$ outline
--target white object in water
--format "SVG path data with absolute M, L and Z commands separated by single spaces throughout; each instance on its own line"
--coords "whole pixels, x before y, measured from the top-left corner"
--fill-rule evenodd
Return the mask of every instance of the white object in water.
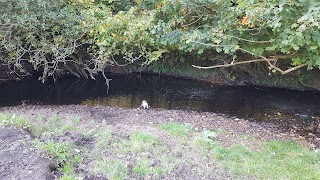
M 148 103 L 146 102 L 148 101 L 143 100 L 140 107 L 144 109 L 148 109 L 149 107 Z

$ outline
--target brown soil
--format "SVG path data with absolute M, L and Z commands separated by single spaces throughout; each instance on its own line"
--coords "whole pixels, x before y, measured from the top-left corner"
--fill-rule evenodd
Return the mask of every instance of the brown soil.
M 33 180 L 38 179 L 54 179 L 50 169 L 51 165 L 49 160 L 39 157 L 38 155 L 28 143 L 33 138 L 30 134 L 25 131 L 16 129 L 8 128 L 0 128 L 0 179 L 4 180 L 9 179 Z
M 4 113 L 20 115 L 32 119 L 36 119 L 39 113 L 48 117 L 56 115 L 63 117 L 81 117 L 81 123 L 88 123 L 92 120 L 98 123 L 103 123 L 107 124 L 109 128 L 115 131 L 123 137 L 127 137 L 130 131 L 144 130 L 152 132 L 165 141 L 168 146 L 175 144 L 175 141 L 170 141 L 167 134 L 158 131 L 155 125 L 166 122 L 172 122 L 191 123 L 198 130 L 206 129 L 213 130 L 218 130 L 224 133 L 218 135 L 217 139 L 222 145 L 229 146 L 235 144 L 241 144 L 252 149 L 259 149 L 258 142 L 277 139 L 298 139 L 304 146 L 315 147 L 319 142 L 319 138 L 311 143 L 304 139 L 279 129 L 275 125 L 252 122 L 243 119 L 231 118 L 215 114 L 215 113 L 174 110 L 150 109 L 146 110 L 96 106 L 82 106 L 78 105 L 62 106 L 28 106 L 9 107 L 0 109 L 0 113 Z M 42 158 L 34 151 L 30 142 L 33 137 L 27 131 L 8 128 L 0 128 L 0 179 L 52 179 L 53 177 L 50 167 L 50 162 L 46 159 Z M 173 172 L 165 177 L 167 179 L 196 179 L 201 178 L 192 172 L 193 167 L 185 166 L 183 167 L 176 167 Z M 61 137 L 55 137 L 57 142 L 71 141 L 80 146 L 90 143 L 91 139 L 86 139 L 80 134 L 66 134 Z M 213 163 L 208 166 L 216 172 L 206 176 L 210 179 L 234 179 L 229 173 Z M 78 167 L 77 171 L 84 174 L 85 179 L 106 179 L 106 177 L 94 175 L 87 172 L 85 168 Z M 253 137 L 251 138 L 242 138 L 244 137 Z M 197 161 L 196 156 L 194 161 Z

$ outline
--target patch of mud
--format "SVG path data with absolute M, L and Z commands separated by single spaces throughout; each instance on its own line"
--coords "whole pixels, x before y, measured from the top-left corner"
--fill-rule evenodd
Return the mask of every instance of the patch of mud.
M 68 142 L 74 143 L 77 146 L 84 146 L 93 143 L 93 139 L 85 137 L 83 134 L 79 133 L 72 133 L 68 132 L 63 135 L 56 136 L 50 137 L 45 136 L 41 137 L 40 136 L 40 141 L 45 142 L 51 141 L 52 140 L 57 143 L 61 143 Z
M 231 176 L 225 171 L 221 169 L 208 166 L 208 168 L 212 168 L 210 169 L 215 171 L 212 173 L 207 177 L 202 177 L 198 175 L 194 172 L 194 167 L 183 165 L 184 166 L 180 166 L 174 169 L 173 172 L 168 175 L 167 179 L 183 179 L 187 180 L 204 179 L 223 179 L 228 180 L 235 179 L 235 178 Z
M 10 128 L 0 128 L 0 180 L 10 180 L 14 179 L 21 180 L 51 180 L 55 178 L 51 172 L 51 164 L 49 160 L 39 157 L 37 153 L 31 148 L 29 143 L 32 139 L 31 135 L 27 132 L 23 130 L 19 130 Z

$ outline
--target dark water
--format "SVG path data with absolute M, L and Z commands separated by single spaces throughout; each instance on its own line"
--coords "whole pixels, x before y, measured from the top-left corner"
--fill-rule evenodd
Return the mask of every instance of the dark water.
M 97 81 L 87 80 L 79 80 L 71 77 L 63 79 L 55 83 L 49 82 L 43 84 L 35 79 L 29 79 L 21 81 L 8 81 L 0 84 L 0 106 L 9 106 L 25 104 L 65 105 L 69 104 L 104 105 L 121 107 L 138 108 L 142 100 L 147 100 L 151 108 L 175 109 L 205 111 L 220 113 L 241 118 L 251 119 L 257 121 L 265 121 L 269 122 L 282 123 L 286 126 L 292 126 L 293 123 L 308 127 L 312 124 L 319 123 L 320 107 L 320 93 L 314 92 L 301 92 L 270 88 L 217 86 L 202 82 L 165 77 L 151 76 L 133 76 L 112 76 L 111 79 L 109 93 L 107 93 L 107 87 L 103 78 L 97 79 Z

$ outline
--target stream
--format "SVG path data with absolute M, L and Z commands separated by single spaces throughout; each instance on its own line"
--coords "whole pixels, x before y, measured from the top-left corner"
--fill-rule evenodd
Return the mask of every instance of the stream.
M 95 81 L 91 80 L 82 80 L 72 77 L 67 77 L 58 81 L 54 82 L 49 81 L 43 84 L 33 77 L 19 81 L 7 81 L 0 83 L 0 107 L 14 106 L 19 105 L 68 105 L 72 104 L 91 105 L 97 105 L 130 108 L 138 108 L 142 100 L 146 100 L 152 108 L 173 109 L 213 112 L 219 114 L 260 122 L 275 123 L 284 128 L 298 128 L 302 134 L 306 135 L 311 133 L 320 136 L 319 128 L 320 114 L 320 93 L 308 91 L 295 91 L 273 88 L 267 88 L 251 86 L 239 87 L 215 85 L 206 82 L 150 75 L 129 75 L 131 76 L 108 75 L 111 80 L 109 90 L 103 78 L 99 78 Z

